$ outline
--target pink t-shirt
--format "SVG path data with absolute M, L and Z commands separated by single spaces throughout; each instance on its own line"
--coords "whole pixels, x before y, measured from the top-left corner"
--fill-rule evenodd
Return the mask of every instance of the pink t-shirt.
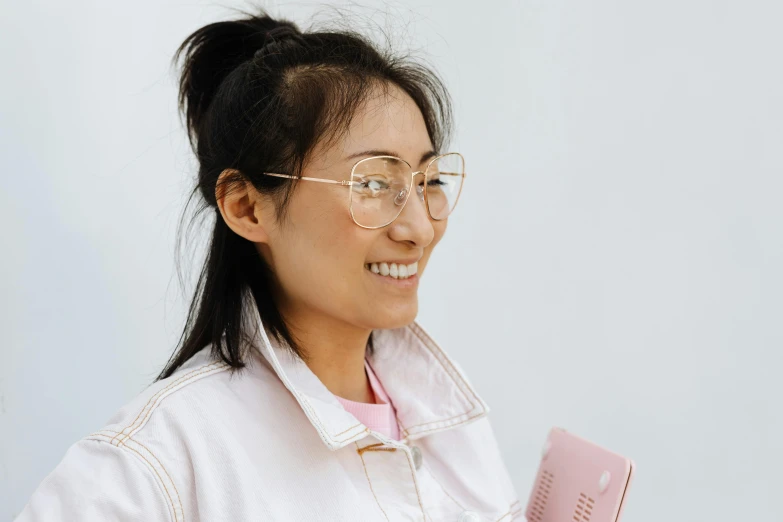
M 356 402 L 335 396 L 349 413 L 353 414 L 356 418 L 370 429 L 381 433 L 395 440 L 400 440 L 399 427 L 396 420 L 396 412 L 389 398 L 366 358 L 365 359 L 365 368 L 373 391 L 375 395 L 375 404 Z

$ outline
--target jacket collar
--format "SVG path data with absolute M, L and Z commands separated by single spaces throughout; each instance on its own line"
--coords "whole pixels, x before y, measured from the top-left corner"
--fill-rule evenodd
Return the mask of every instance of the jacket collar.
M 427 434 L 450 429 L 485 416 L 489 411 L 488 405 L 480 398 L 459 367 L 431 338 L 416 321 L 406 326 L 395 329 L 375 330 L 373 334 L 374 352 L 368 359 L 397 412 L 402 442 L 407 442 Z M 256 310 L 255 319 L 259 327 L 253 343 L 283 383 L 293 395 L 318 434 L 329 449 L 336 450 L 367 436 L 371 431 L 353 415 L 349 413 L 304 362 L 278 343 L 264 328 Z

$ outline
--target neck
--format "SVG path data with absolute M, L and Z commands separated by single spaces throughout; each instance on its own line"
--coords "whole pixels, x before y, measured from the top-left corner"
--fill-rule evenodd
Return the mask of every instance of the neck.
M 367 328 L 360 328 L 332 318 L 314 314 L 304 317 L 300 312 L 295 319 L 286 321 L 306 356 L 306 362 L 311 371 L 317 376 L 330 392 L 339 397 L 356 402 L 375 403 L 375 397 L 365 367 L 366 346 L 372 330 Z

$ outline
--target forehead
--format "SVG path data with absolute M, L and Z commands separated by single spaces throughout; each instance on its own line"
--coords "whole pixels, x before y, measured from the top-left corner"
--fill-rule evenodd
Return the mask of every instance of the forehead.
M 370 150 L 382 150 L 391 151 L 415 166 L 419 163 L 422 154 L 432 149 L 432 144 L 421 111 L 409 95 L 397 86 L 391 85 L 384 89 L 375 87 L 368 98 L 357 110 L 347 131 L 331 150 L 325 152 L 329 157 L 329 163 L 355 163 L 359 158 L 348 158 L 360 152 Z

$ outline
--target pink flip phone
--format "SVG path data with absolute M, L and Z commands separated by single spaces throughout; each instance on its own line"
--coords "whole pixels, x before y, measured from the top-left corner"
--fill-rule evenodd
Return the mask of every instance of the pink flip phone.
M 543 449 L 541 462 L 527 506 L 526 515 L 528 522 L 619 522 L 635 467 L 633 461 L 574 435 L 560 428 L 552 428 Z

